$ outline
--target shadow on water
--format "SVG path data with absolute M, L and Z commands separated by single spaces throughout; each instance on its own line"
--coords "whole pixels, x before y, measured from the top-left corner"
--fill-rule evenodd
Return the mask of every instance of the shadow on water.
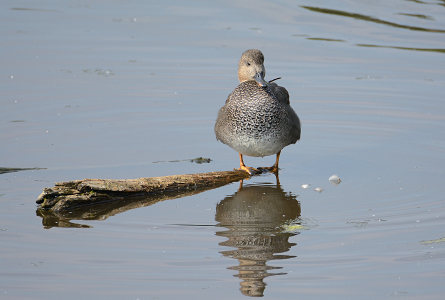
M 369 44 L 356 44 L 357 45 L 355 46 L 364 47 L 385 48 L 403 50 L 422 51 L 428 52 L 432 52 L 445 53 L 445 49 L 435 48 L 437 49 L 431 48 L 416 48 L 410 47 L 390 46 L 379 45 Z
M 389 21 L 363 14 L 339 10 L 333 9 L 309 6 L 300 6 L 303 8 L 310 11 L 318 13 L 339 16 L 382 25 L 413 31 L 432 33 L 437 33 L 441 34 L 445 33 L 445 29 L 430 28 L 415 26 L 401 24 Z M 356 43 L 355 46 L 362 47 L 385 48 L 401 50 L 420 51 L 424 52 L 445 53 L 445 49 L 441 48 L 410 47 L 389 45 L 383 45 L 360 43 Z M 318 37 L 312 37 L 305 35 L 303 35 L 306 39 L 319 41 L 338 42 L 345 42 L 345 40 L 341 39 Z M 430 16 L 419 14 L 401 13 L 396 14 L 406 16 L 427 20 L 435 20 Z M 439 5 L 444 5 L 443 3 Z
M 115 197 L 114 201 L 95 201 L 89 204 L 84 204 L 70 207 L 70 210 L 55 211 L 39 207 L 36 209 L 36 215 L 42 218 L 42 224 L 44 228 L 49 229 L 55 227 L 89 228 L 92 226 L 84 224 L 73 223 L 72 220 L 104 220 L 110 217 L 133 209 L 150 206 L 154 204 L 162 201 L 180 198 L 197 194 L 213 188 L 205 188 L 196 190 L 180 192 L 173 195 L 165 194 L 167 195 L 139 196 L 127 196 Z
M 292 258 L 296 256 L 281 254 L 288 252 L 295 243 L 289 242 L 289 238 L 299 233 L 287 232 L 284 227 L 293 222 L 298 221 L 301 211 L 300 205 L 295 196 L 290 193 L 285 193 L 279 184 L 275 185 L 262 184 L 245 186 L 241 183 L 237 192 L 218 203 L 215 218 L 219 226 L 228 229 L 215 233 L 219 236 L 226 237 L 226 241 L 220 243 L 220 245 L 235 248 L 231 250 L 227 250 L 220 252 L 225 256 L 236 259 L 239 264 L 228 268 L 237 271 L 237 275 L 241 280 L 241 293 L 247 296 L 259 297 L 263 296 L 266 285 L 264 278 L 275 275 L 283 275 L 288 274 L 283 272 L 270 272 L 282 268 L 268 265 L 268 261 Z
M 339 10 L 325 8 L 306 6 L 300 6 L 303 8 L 312 11 L 320 13 L 335 15 L 352 18 L 364 21 L 376 23 L 398 28 L 406 29 L 416 31 L 421 31 L 439 33 L 445 33 L 445 30 L 441 29 L 426 28 L 422 27 L 412 26 L 400 24 L 393 22 L 383 20 L 373 17 L 357 13 L 353 13 Z

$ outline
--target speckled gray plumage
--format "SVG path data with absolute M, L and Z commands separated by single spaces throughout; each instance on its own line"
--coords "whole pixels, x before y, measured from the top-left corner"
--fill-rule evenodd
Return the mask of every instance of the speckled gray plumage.
M 215 132 L 217 139 L 244 155 L 260 157 L 276 154 L 288 145 L 296 143 L 300 137 L 300 122 L 298 117 L 289 104 L 289 98 L 286 90 L 273 83 L 266 87 L 260 87 L 254 80 L 248 80 L 240 83 L 229 96 L 224 106 L 220 109 L 215 126 Z

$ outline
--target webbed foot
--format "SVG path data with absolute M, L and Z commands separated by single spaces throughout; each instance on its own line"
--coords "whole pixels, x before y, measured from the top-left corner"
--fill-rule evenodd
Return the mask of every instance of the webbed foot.
M 274 165 L 271 167 L 259 167 L 258 170 L 263 171 L 263 170 L 276 174 L 278 174 L 279 170 L 280 169 L 276 166 Z
M 246 172 L 250 174 L 251 175 L 253 175 L 261 173 L 261 171 L 257 169 L 252 167 L 248 167 L 244 165 L 241 165 L 239 169 L 237 170 L 241 170 Z

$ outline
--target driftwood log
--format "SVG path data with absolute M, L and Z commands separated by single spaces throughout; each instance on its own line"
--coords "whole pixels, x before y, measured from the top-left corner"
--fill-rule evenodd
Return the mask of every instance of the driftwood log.
M 53 188 L 45 188 L 36 201 L 39 206 L 36 213 L 43 218 L 43 226 L 48 227 L 60 226 L 89 227 L 82 225 L 72 224 L 69 220 L 102 220 L 108 217 L 127 210 L 150 205 L 160 201 L 192 195 L 250 177 L 249 173 L 239 170 L 226 171 L 145 178 L 131 179 L 87 179 L 56 183 Z

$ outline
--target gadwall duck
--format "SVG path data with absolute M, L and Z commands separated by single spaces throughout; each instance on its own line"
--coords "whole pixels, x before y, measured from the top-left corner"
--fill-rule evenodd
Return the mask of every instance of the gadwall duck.
M 276 154 L 276 161 L 272 167 L 262 168 L 278 174 L 278 167 L 281 150 L 288 145 L 296 143 L 300 138 L 301 128 L 299 118 L 289 104 L 289 95 L 286 89 L 272 82 L 265 81 L 264 57 L 261 51 L 256 49 L 249 49 L 242 54 L 238 67 L 238 76 L 240 83 L 228 97 L 224 105 L 219 111 L 214 130 L 218 140 L 234 149 L 239 153 L 240 163 L 240 169 L 252 174 L 257 173 L 257 169 L 244 165 L 243 155 L 258 157 L 262 157 Z

